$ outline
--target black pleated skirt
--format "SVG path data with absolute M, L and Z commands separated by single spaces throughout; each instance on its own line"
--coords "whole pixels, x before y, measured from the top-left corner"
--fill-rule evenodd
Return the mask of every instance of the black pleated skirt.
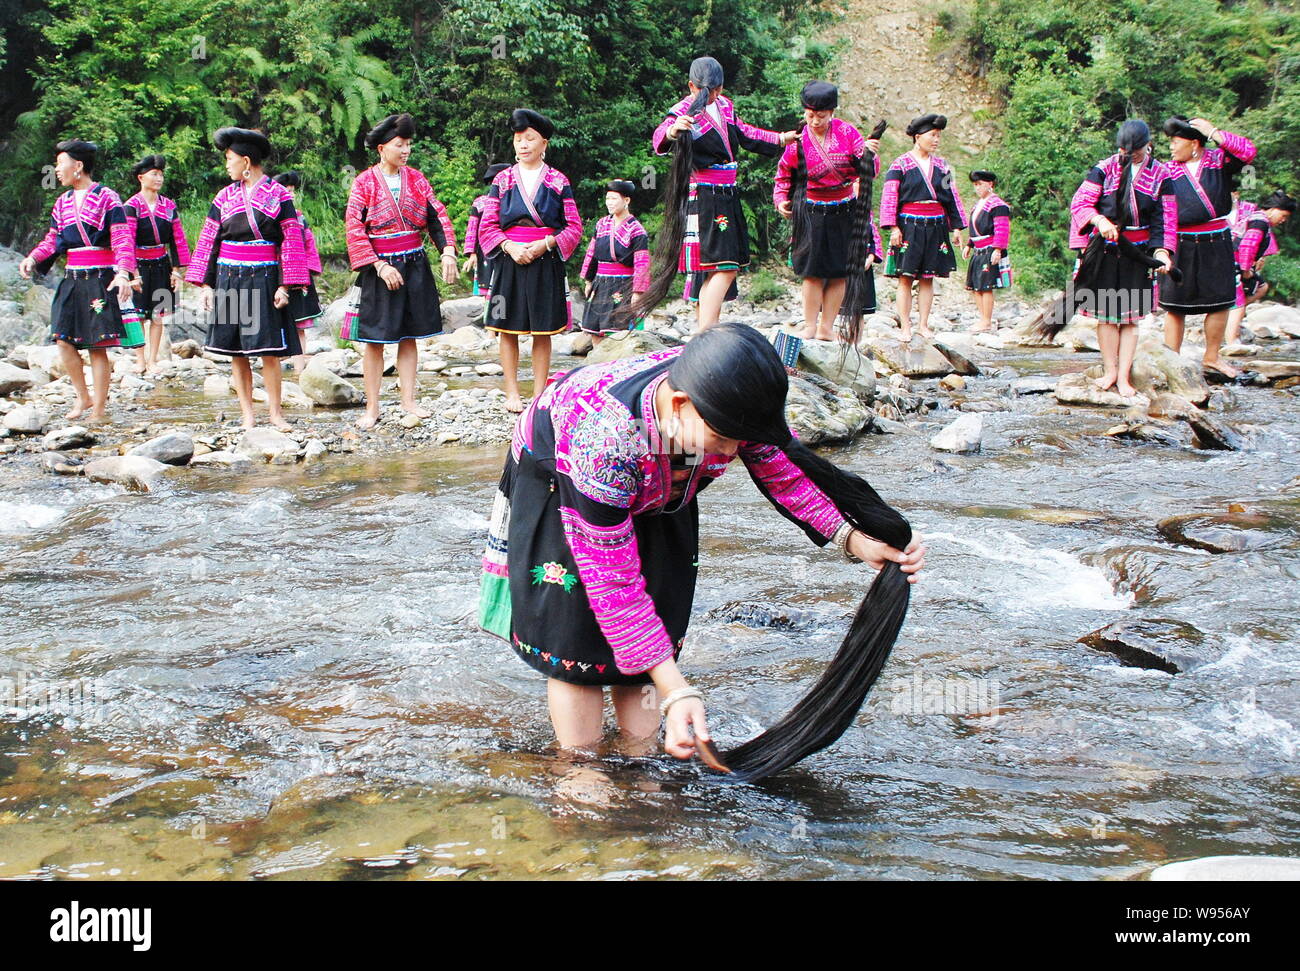
M 1135 261 L 1121 257 L 1117 245 L 1106 242 L 1097 261 L 1089 268 L 1081 269 L 1077 263 L 1073 282 L 1079 301 L 1078 314 L 1100 321 L 1120 325 L 1135 324 L 1144 316 L 1155 309 L 1155 292 L 1150 270 Z
M 310 328 L 317 317 L 321 316 L 322 310 L 315 284 L 314 278 L 304 291 L 299 287 L 289 287 L 290 300 L 288 309 L 291 318 L 300 330 Z
M 549 251 L 529 264 L 519 264 L 503 253 L 494 259 L 485 325 L 487 329 L 506 334 L 547 336 L 567 332 L 571 326 L 571 308 L 564 262 L 556 251 Z
M 632 276 L 608 276 L 598 275 L 593 285 L 593 292 L 587 303 L 581 327 L 583 331 L 594 334 L 634 329 L 637 322 L 630 317 L 614 322 L 615 310 L 633 300 Z
M 280 269 L 278 265 L 246 267 L 219 263 L 214 298 L 214 307 L 210 316 L 206 349 L 219 354 L 231 356 L 264 356 L 281 357 L 301 354 L 301 348 L 296 327 L 287 307 L 278 309 L 274 304 L 274 295 L 279 286 Z
M 133 294 L 133 304 L 146 320 L 151 319 L 157 320 L 174 314 L 177 307 L 177 295 L 171 284 L 172 261 L 168 255 L 158 259 L 137 261 L 138 273 L 142 282 L 142 290 Z
M 51 308 L 50 342 L 65 341 L 80 349 L 95 347 L 140 347 L 143 340 L 128 341 L 122 312 L 116 291 L 106 289 L 116 274 L 113 268 L 68 270 L 56 289 Z
M 828 204 L 807 203 L 802 207 L 804 224 L 799 228 L 800 239 L 792 246 L 790 264 L 795 274 L 802 278 L 840 279 L 848 276 L 848 254 L 852 237 L 855 207 L 850 199 L 840 203 Z
M 1160 305 L 1167 310 L 1183 314 L 1208 314 L 1232 308 L 1236 301 L 1237 269 L 1230 231 L 1226 229 L 1215 232 L 1201 233 L 1182 233 L 1178 234 L 1175 266 L 1182 271 L 1182 283 L 1176 284 L 1165 274 L 1160 281 Z
M 894 267 L 887 267 L 887 275 L 893 277 L 905 276 L 926 279 L 936 277 L 947 277 L 958 267 L 949 236 L 947 216 L 917 216 L 901 214 L 896 218 L 904 241 L 900 248 L 892 251 Z
M 1003 287 L 1000 264 L 992 262 L 991 257 L 993 249 L 992 245 L 974 248 L 968 265 L 966 277 L 966 289 L 977 292 L 989 292 Z
M 440 309 L 440 295 L 425 251 L 421 249 L 413 253 L 384 256 L 385 260 L 402 274 L 403 286 L 391 291 L 378 275 L 373 263 L 359 270 L 356 282 L 361 292 L 356 332 L 352 340 L 367 343 L 393 344 L 408 339 L 422 339 L 442 333 L 443 328 Z

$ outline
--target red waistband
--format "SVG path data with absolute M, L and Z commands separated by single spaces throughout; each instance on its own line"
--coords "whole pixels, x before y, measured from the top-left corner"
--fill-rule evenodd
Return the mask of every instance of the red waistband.
M 159 259 L 167 256 L 168 252 L 167 247 L 163 245 L 140 247 L 135 248 L 135 256 L 137 260 L 150 260 Z
M 1122 234 L 1125 239 L 1134 243 L 1144 243 L 1149 241 L 1150 237 L 1150 233 L 1148 229 L 1126 229 L 1122 230 Z
M 1224 218 L 1218 218 L 1208 222 L 1184 227 L 1180 226 L 1178 230 L 1179 234 L 1190 233 L 1204 233 L 1221 231 L 1228 228 L 1228 221 Z
M 632 269 L 621 263 L 614 262 L 600 261 L 597 266 L 598 274 L 605 276 L 628 276 L 632 275 Z
M 379 237 L 369 237 L 376 253 L 380 255 L 391 255 L 410 252 L 424 248 L 420 232 L 412 231 Z
M 248 264 L 261 263 L 274 263 L 279 261 L 278 248 L 276 244 L 268 242 L 256 242 L 222 241 L 220 247 L 218 258 L 220 262 Z
M 843 202 L 853 197 L 852 185 L 828 188 L 816 188 L 809 186 L 806 191 L 806 196 L 809 201 L 820 202 Z
M 907 215 L 932 217 L 945 215 L 945 211 L 941 203 L 930 201 L 914 202 L 902 204 L 901 213 Z
M 516 225 L 506 229 L 504 233 L 508 240 L 521 243 L 526 243 L 544 239 L 554 231 L 548 227 L 544 227 Z
M 977 237 L 973 236 L 968 240 L 973 247 L 981 247 L 981 244 L 992 240 L 994 236 L 990 235 L 988 236 L 981 236 Z
M 115 264 L 115 254 L 111 248 L 89 248 L 84 247 L 67 251 L 67 268 L 83 269 L 112 268 Z
M 698 184 L 703 184 L 727 186 L 735 185 L 737 181 L 737 169 L 733 167 L 722 169 L 705 169 L 692 171 L 691 181 Z

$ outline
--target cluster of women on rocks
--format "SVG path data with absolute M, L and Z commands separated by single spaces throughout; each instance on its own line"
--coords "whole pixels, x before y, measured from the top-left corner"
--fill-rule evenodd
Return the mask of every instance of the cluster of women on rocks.
M 874 264 L 897 279 L 901 338 L 911 339 L 914 286 L 919 332 L 929 337 L 935 278 L 950 276 L 962 250 L 981 319 L 974 330 L 992 330 L 993 291 L 1010 286 L 1010 206 L 998 195 L 996 174 L 980 168 L 969 174 L 978 201 L 967 210 L 949 164 L 937 154 L 948 119 L 935 113 L 916 118 L 905 129 L 914 146 L 885 169 L 877 222 L 871 205 L 883 122 L 868 137 L 836 115 L 839 91 L 826 82 L 810 82 L 802 91 L 804 122 L 799 131 L 772 132 L 741 121 L 724 91 L 722 65 L 707 56 L 692 63 L 686 96 L 669 110 L 651 137 L 654 151 L 682 160 L 683 172 L 669 180 L 657 272 L 652 275 L 650 239 L 630 208 L 637 186 L 619 178 L 608 183 L 605 208 L 580 264 L 588 306 L 581 327 L 594 336 L 638 326 L 680 273 L 701 328 L 715 324 L 751 254 L 738 188 L 739 149 L 778 158 L 772 204 L 792 223 L 790 265 L 802 280 L 803 338 L 833 340 L 837 319 L 875 312 Z M 68 368 L 80 400 L 69 417 L 105 414 L 109 346 L 137 347 L 137 371 L 153 368 L 181 278 L 202 288 L 209 321 L 206 350 L 230 356 L 245 426 L 254 424 L 250 357 L 262 356 L 270 423 L 288 428 L 280 409 L 281 357 L 303 358 L 300 334 L 321 312 L 312 277 L 322 271 L 314 239 L 295 201 L 297 174 L 266 175 L 271 140 L 261 131 L 230 127 L 214 135 L 232 183 L 214 198 L 192 255 L 175 202 L 161 194 L 166 160 L 149 154 L 133 168 L 140 189 L 126 201 L 93 178 L 97 149 L 90 141 L 70 140 L 56 146 L 56 176 L 69 189 L 54 202 L 50 231 L 21 268 L 45 270 L 63 252 L 68 265 L 54 304 L 51 335 L 68 356 L 89 348 L 95 395 L 88 394 L 80 368 Z M 499 335 L 508 409 L 523 410 L 518 375 L 520 336 L 530 336 L 535 392 L 550 374 L 550 337 L 572 328 L 567 270 L 583 239 L 583 223 L 567 177 L 545 161 L 554 123 L 534 110 L 518 109 L 510 117 L 516 161 L 489 166 L 483 177 L 489 190 L 471 205 L 462 268 L 452 222 L 425 176 L 408 164 L 416 125 L 406 113 L 387 116 L 365 138 L 377 161 L 355 178 L 345 212 L 348 260 L 359 275 L 342 336 L 362 344 L 367 408 L 358 425 L 369 429 L 378 419 L 384 345 L 396 344 L 401 408 L 427 418 L 416 401 L 417 340 L 442 332 L 438 288 L 425 248 L 426 237 L 436 245 L 443 282 L 453 283 L 462 269 L 475 274 L 475 291 L 488 297 L 485 326 Z M 1133 395 L 1128 373 L 1136 342 L 1135 323 L 1159 304 L 1166 312 L 1166 342 L 1179 349 L 1186 314 L 1207 314 L 1205 365 L 1233 377 L 1218 348 L 1240 327 L 1240 308 L 1262 294 L 1258 264 L 1277 249 L 1272 233 L 1295 210 L 1295 200 L 1279 191 L 1258 206 L 1235 201 L 1234 180 L 1255 155 L 1253 143 L 1204 120 L 1169 119 L 1170 160 L 1155 160 L 1146 123 L 1133 119 L 1120 128 L 1117 154 L 1092 167 L 1071 202 L 1070 245 L 1082 255 L 1097 238 L 1083 276 L 1075 275 L 1083 312 L 1097 318 L 1106 373 L 1098 385 Z M 1126 257 L 1121 238 L 1158 261 L 1157 269 Z

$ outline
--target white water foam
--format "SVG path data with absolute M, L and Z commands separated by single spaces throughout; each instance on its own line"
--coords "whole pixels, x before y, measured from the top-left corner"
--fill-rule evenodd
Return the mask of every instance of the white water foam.
M 10 502 L 0 501 L 0 533 L 16 533 L 32 530 L 42 529 L 58 521 L 65 515 L 65 510 L 57 507 L 34 503 Z
M 961 553 L 953 547 L 968 551 L 983 560 L 1006 565 L 1006 569 L 995 571 L 995 585 L 980 584 L 978 577 L 988 577 L 990 570 L 972 571 L 957 580 L 962 596 L 990 605 L 1020 613 L 1051 607 L 1116 611 L 1131 608 L 1135 598 L 1132 592 L 1117 593 L 1101 569 L 1086 564 L 1070 553 L 1048 547 L 1035 547 L 1011 532 L 1002 535 L 995 547 L 968 535 L 921 530 L 925 541 L 935 552 Z M 927 583 L 934 581 L 927 570 Z

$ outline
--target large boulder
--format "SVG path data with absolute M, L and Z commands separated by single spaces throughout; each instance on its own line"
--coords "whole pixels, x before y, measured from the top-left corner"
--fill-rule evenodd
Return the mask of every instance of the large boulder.
M 48 287 L 37 285 L 29 288 L 24 295 L 24 316 L 38 320 L 43 324 L 45 329 L 49 328 L 51 317 L 51 310 L 54 294 L 54 290 Z
M 364 399 L 362 392 L 353 385 L 330 370 L 319 356 L 314 357 L 298 381 L 302 392 L 315 403 L 330 407 L 360 406 Z
M 279 464 L 297 460 L 300 450 L 298 441 L 272 428 L 254 428 L 245 432 L 233 449 L 236 453 L 244 455 L 254 460 Z
M 851 346 L 834 341 L 807 340 L 802 343 L 798 367 L 816 374 L 835 384 L 848 386 L 861 400 L 869 403 L 874 399 L 876 388 L 876 377 L 872 361 Z
M 1280 334 L 1293 338 L 1300 338 L 1300 308 L 1271 303 L 1267 303 L 1253 306 L 1247 310 L 1246 324 L 1252 331 L 1258 333 L 1260 329 L 1266 326 Z
M 449 334 L 465 327 L 474 325 L 482 320 L 486 307 L 486 300 L 482 297 L 471 296 L 442 302 L 440 307 L 443 327 L 444 332 Z
M 165 434 L 147 441 L 128 450 L 127 455 L 147 457 L 165 464 L 178 466 L 187 464 L 193 456 L 195 448 L 194 440 L 189 433 L 177 431 Z
M 40 378 L 43 372 L 17 367 L 11 364 L 0 361 L 0 396 L 6 396 L 18 391 L 24 391 L 29 390 L 41 384 Z
M 49 411 L 39 404 L 29 403 L 15 408 L 4 415 L 3 422 L 3 427 L 16 434 L 34 435 L 43 433 L 50 420 Z
M 304 410 L 309 410 L 313 408 L 315 403 L 311 397 L 307 395 L 297 383 L 285 381 L 282 383 L 281 396 L 282 406 L 286 408 Z
M 497 356 L 497 346 L 495 337 L 479 327 L 463 327 L 450 333 L 435 338 L 432 347 L 434 353 L 450 362 L 461 363 L 467 362 L 478 363 Z
M 44 448 L 53 451 L 86 448 L 96 443 L 97 439 L 85 426 L 73 425 L 51 431 L 46 434 L 42 443 Z
M 97 459 L 84 465 L 84 474 L 92 481 L 120 484 L 131 490 L 148 492 L 156 488 L 167 468 L 165 464 L 142 455 L 127 455 Z
M 1166 391 L 1201 406 L 1209 399 L 1210 389 L 1204 378 L 1200 364 L 1170 349 L 1159 337 L 1150 336 L 1140 339 L 1136 352 L 1131 373 L 1134 388 L 1149 395 Z
M 1086 372 L 1079 372 L 1062 375 L 1057 381 L 1054 393 L 1057 400 L 1063 404 L 1082 405 L 1101 407 L 1126 408 L 1132 405 L 1133 401 L 1122 397 L 1112 390 L 1102 391 L 1096 388 L 1092 377 L 1100 377 L 1100 367 Z
M 941 451 L 963 454 L 973 453 L 980 451 L 983 426 L 982 414 L 963 414 L 933 436 L 930 440 L 931 447 Z
M 1163 671 L 1172 674 L 1188 671 L 1218 659 L 1221 653 L 1213 644 L 1207 644 L 1204 634 L 1192 625 L 1179 621 L 1159 619 L 1143 619 L 1116 622 L 1086 635 L 1078 641 L 1099 651 L 1114 655 L 1127 666 Z
M 868 336 L 864 344 L 894 372 L 910 378 L 943 377 L 955 370 L 950 361 L 934 346 L 918 336 L 905 343 L 891 336 Z
M 786 403 L 786 418 L 804 444 L 811 444 L 848 441 L 868 428 L 873 418 L 872 412 L 849 387 L 837 385 L 815 374 L 807 372 L 799 372 L 791 376 Z M 603 341 L 598 350 L 604 347 L 609 341 Z
M 679 345 L 681 341 L 675 341 L 665 335 L 649 331 L 629 331 L 606 336 L 587 356 L 588 363 L 604 363 L 639 356 Z

